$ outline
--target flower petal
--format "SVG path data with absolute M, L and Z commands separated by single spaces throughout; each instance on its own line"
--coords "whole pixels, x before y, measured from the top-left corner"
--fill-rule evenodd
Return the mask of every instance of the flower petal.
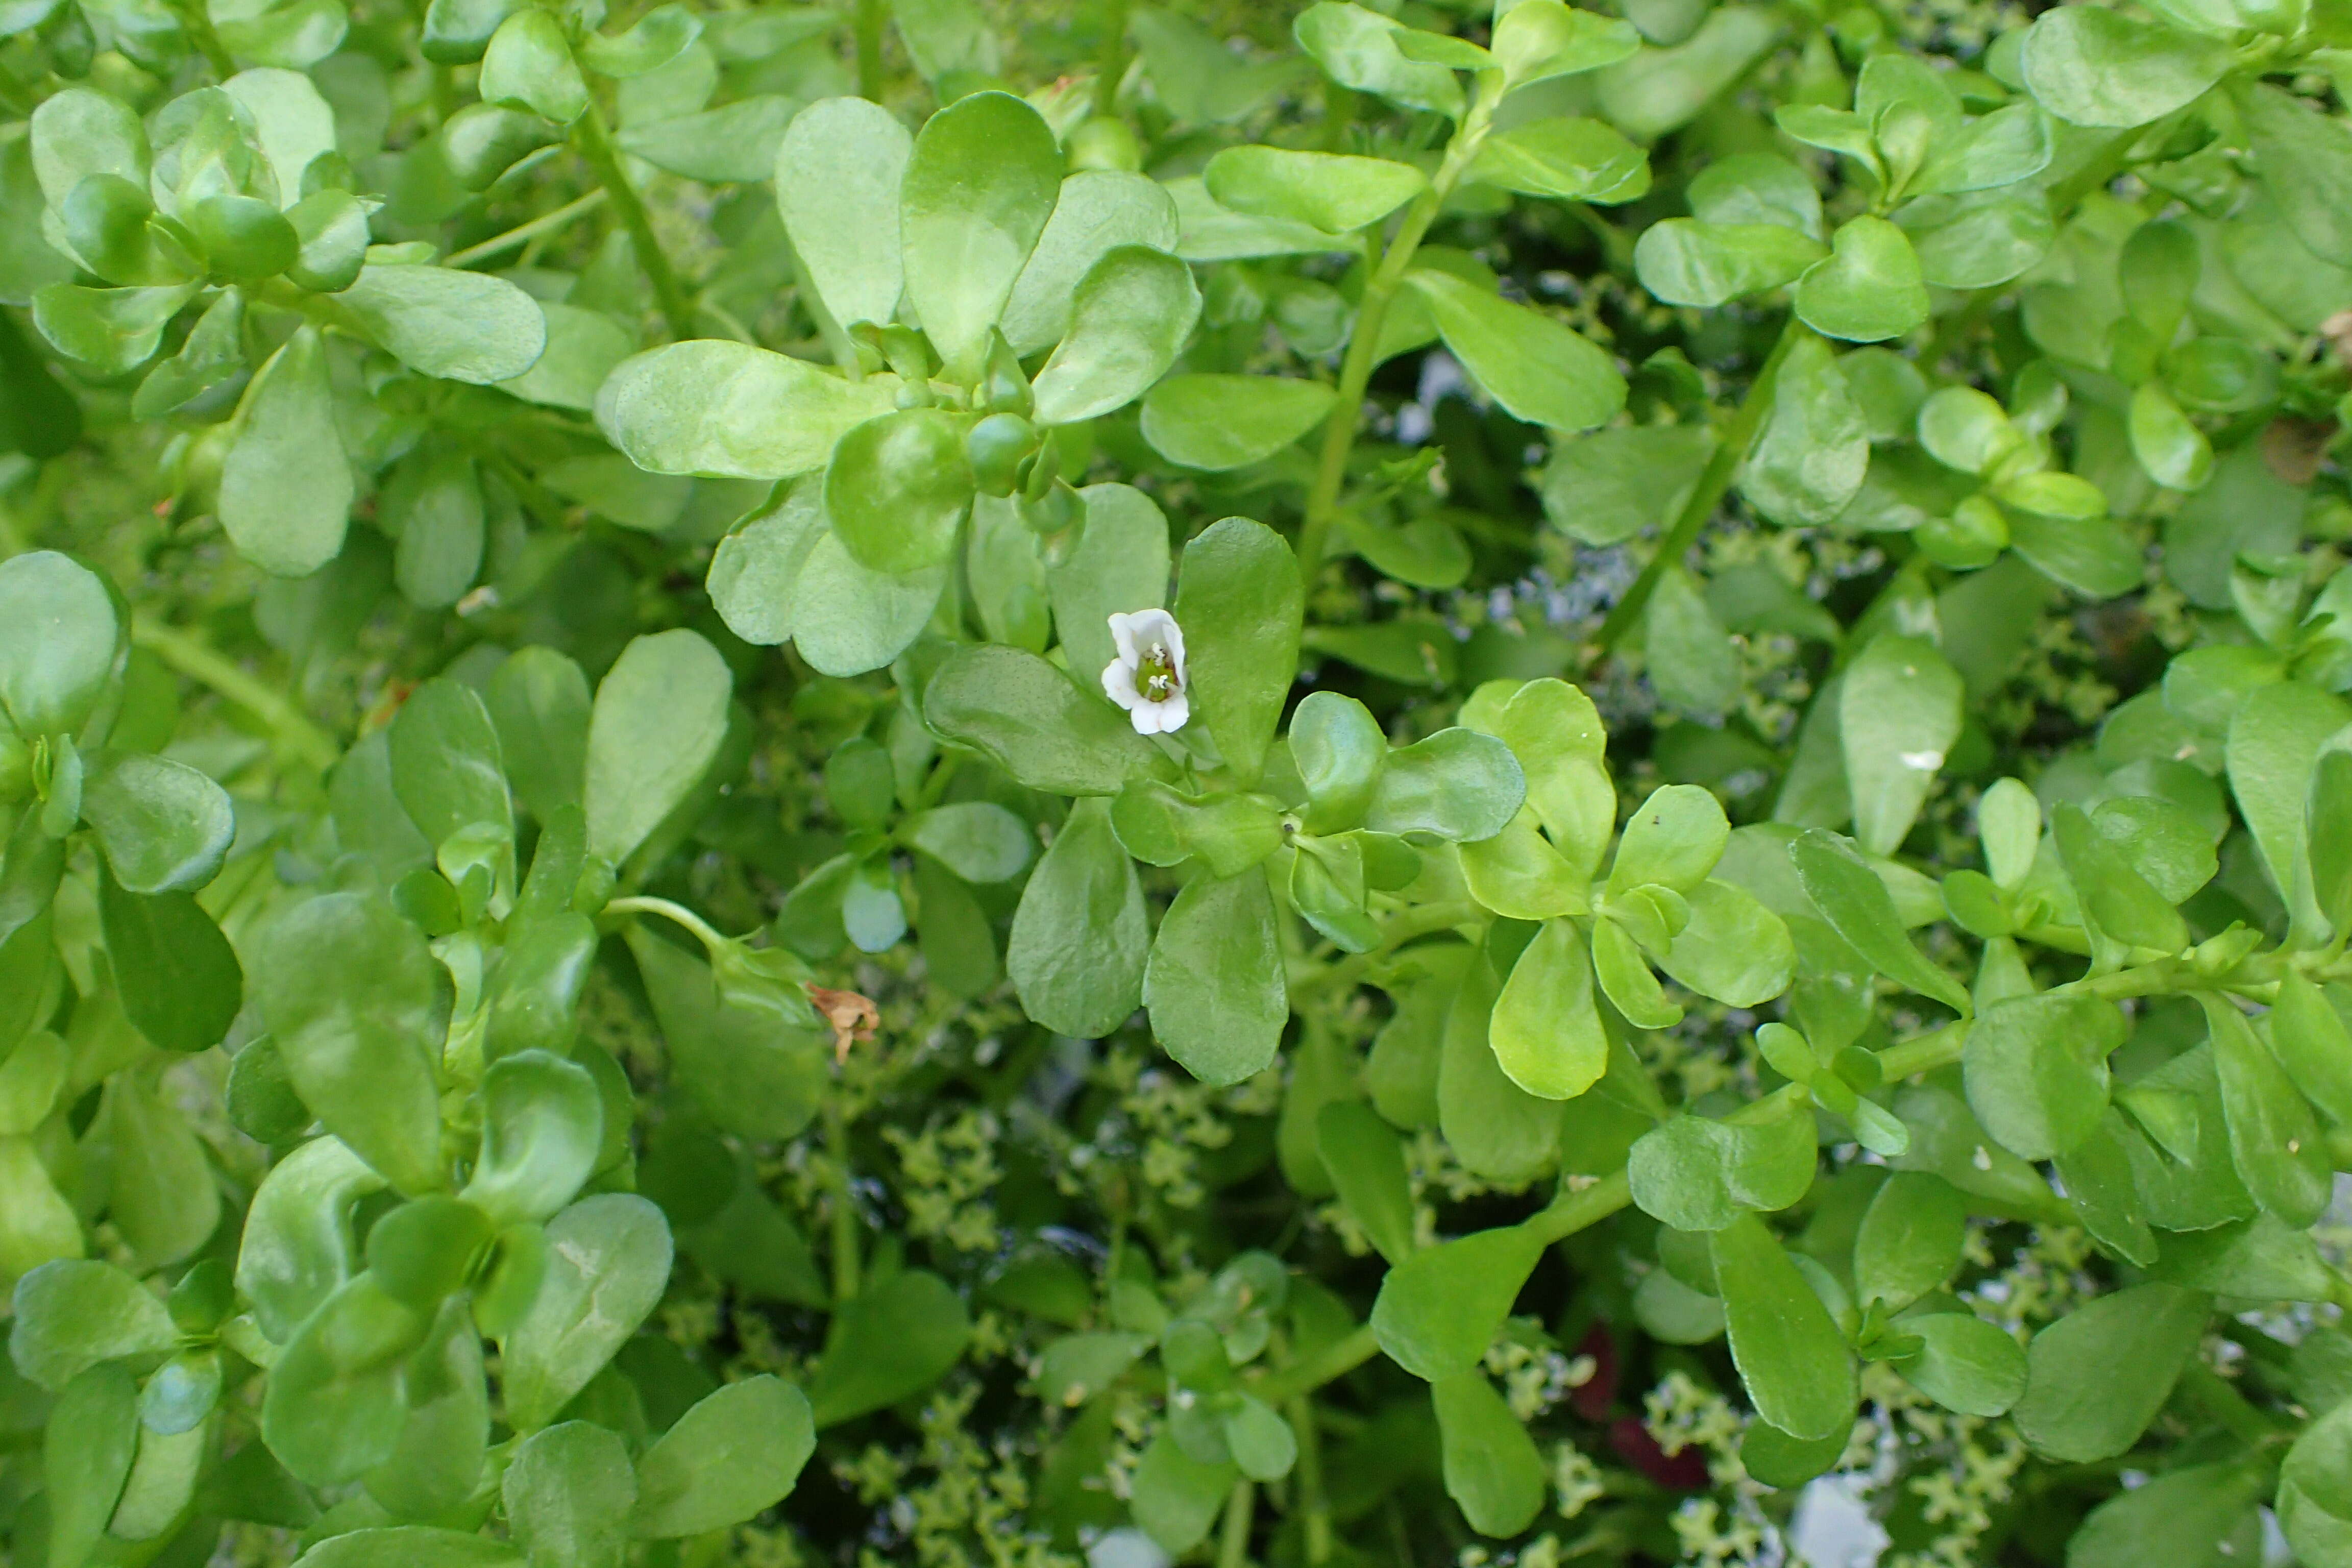
M 1120 659 L 1131 668 L 1139 661 L 1140 654 L 1138 645 L 1135 624 L 1139 616 L 1127 613 L 1114 612 L 1108 616 L 1108 624 Z
M 1145 701 L 1136 686 L 1136 666 L 1134 661 L 1122 659 L 1107 666 L 1102 673 L 1102 685 L 1107 697 L 1123 709 L 1133 710 Z

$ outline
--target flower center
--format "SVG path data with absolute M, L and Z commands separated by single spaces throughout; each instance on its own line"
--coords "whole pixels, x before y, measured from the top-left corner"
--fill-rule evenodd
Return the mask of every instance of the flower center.
M 1172 658 L 1163 643 L 1155 642 L 1145 650 L 1139 660 L 1137 675 L 1137 689 L 1144 698 L 1154 702 L 1166 701 L 1176 694 L 1181 686 Z

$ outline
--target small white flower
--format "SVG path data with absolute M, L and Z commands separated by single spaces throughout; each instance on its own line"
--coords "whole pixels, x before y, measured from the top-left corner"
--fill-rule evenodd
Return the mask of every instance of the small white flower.
M 1103 689 L 1111 700 L 1129 711 L 1135 731 L 1142 734 L 1173 732 L 1189 721 L 1184 641 L 1181 627 L 1171 616 L 1159 608 L 1129 613 L 1112 613 L 1108 624 L 1118 655 L 1102 672 Z

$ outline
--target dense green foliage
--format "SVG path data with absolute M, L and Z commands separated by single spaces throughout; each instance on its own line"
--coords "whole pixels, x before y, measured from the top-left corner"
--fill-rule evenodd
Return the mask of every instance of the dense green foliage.
M 292 1563 L 320 1568 L 1478 1563 L 2352 1564 L 2352 1219 L 2335 1194 L 2352 1157 L 2352 8 L 2343 0 L 2139 0 L 2135 5 L 1392 0 L 1384 5 L 605 4 L 605 0 L 0 0 L 0 1284 L 14 1290 L 0 1382 L 0 1552 L 20 1568 Z

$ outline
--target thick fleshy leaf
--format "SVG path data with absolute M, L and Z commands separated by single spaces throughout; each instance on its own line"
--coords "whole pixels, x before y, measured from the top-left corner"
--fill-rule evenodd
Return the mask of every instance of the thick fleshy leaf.
M 1107 808 L 1096 800 L 1077 802 L 1026 884 L 1013 921 L 1004 963 L 1028 1016 L 1056 1032 L 1080 1038 L 1098 1037 L 1113 1030 L 1139 1006 L 1150 938 L 1141 888 L 1135 868 L 1111 830 Z
M 1448 1494 L 1459 1504 L 1472 1528 L 1491 1538 L 1508 1538 L 1525 1531 L 1541 1510 L 1547 1496 L 1547 1471 L 1531 1436 L 1480 1368 L 1453 1375 L 1433 1384 L 1432 1391 L 1441 1437 L 1443 1475 Z
M 1504 978 L 1496 968 L 1517 961 L 1510 933 L 1499 925 L 1490 931 L 1483 951 L 1469 962 L 1444 1020 L 1439 1041 L 1435 1093 L 1438 1126 L 1465 1166 L 1492 1180 L 1528 1181 L 1558 1160 L 1563 1106 L 1559 1102 L 1529 1095 L 1504 1073 L 1487 1038 L 1491 1015 Z
M 395 1299 L 363 1274 L 344 1283 L 302 1324 L 272 1368 L 263 1397 L 262 1435 L 275 1457 L 298 1479 L 316 1488 L 353 1481 L 393 1456 L 407 1415 L 402 1396 L 401 1363 L 423 1340 L 430 1326 L 426 1315 Z
M 809 1402 L 798 1388 L 770 1374 L 728 1384 L 693 1405 L 646 1451 L 639 1462 L 635 1531 L 641 1537 L 664 1538 L 700 1534 L 750 1520 L 788 1494 L 814 1447 L 815 1435 Z
M 1739 479 L 1741 492 L 1765 517 L 1784 524 L 1827 523 L 1843 512 L 1864 485 L 1871 451 L 1866 423 L 1851 384 L 1828 344 L 1806 332 L 1789 347 L 1772 378 L 1772 404 L 1754 447 L 1749 451 Z
M 2063 1462 L 2092 1462 L 2125 1452 L 2137 1441 L 2165 1401 L 2198 1344 L 2211 1305 L 2204 1295 L 2164 1283 L 2137 1285 L 2087 1302 L 2038 1331 L 2028 1349 L 2028 1384 L 2013 1413 L 2019 1430 L 2037 1452 Z
M 2267 1020 L 2270 1043 L 2281 1065 L 2305 1096 L 2339 1123 L 2352 1116 L 2352 1033 L 2320 988 L 2296 971 L 2284 975 Z
M 1087 508 L 1087 524 L 1074 551 L 1046 566 L 1046 583 L 1055 625 L 1069 668 L 1081 679 L 1095 678 L 1116 658 L 1116 647 L 1108 627 L 1108 615 L 1163 606 L 1170 577 L 1171 557 L 1168 521 L 1156 502 L 1141 491 L 1122 483 L 1087 486 L 1077 493 Z
M 166 1099 L 162 1087 L 151 1075 L 125 1071 L 109 1080 L 100 1107 L 102 1135 L 113 1154 L 108 1212 L 128 1249 L 133 1266 L 142 1270 L 177 1262 L 190 1256 L 212 1236 L 219 1222 L 221 1200 L 207 1162 L 207 1150 L 181 1110 Z
M 1732 1121 L 1689 1115 L 1675 1116 L 1642 1135 L 1633 1147 L 1627 1169 L 1634 1202 L 1645 1212 L 1676 1229 L 1688 1232 L 1718 1232 L 1746 1214 L 1779 1211 L 1800 1200 L 1811 1185 L 1817 1163 L 1816 1141 L 1811 1116 L 1801 1109 L 1786 1110 L 1768 1119 Z
M 349 288 L 333 297 L 373 341 L 411 368 L 428 375 L 479 384 L 505 382 L 532 368 L 547 344 L 547 320 L 532 298 L 503 279 L 439 266 L 370 264 Z
M 892 113 L 864 98 L 823 99 L 794 116 L 777 151 L 774 177 L 779 209 L 800 265 L 838 324 L 890 321 L 905 285 L 899 227 L 899 193 L 914 140 Z
M 793 587 L 793 642 L 810 666 L 824 676 L 845 677 L 887 667 L 917 639 L 930 618 L 945 586 L 950 568 L 944 565 L 898 575 L 874 572 L 854 561 L 838 537 L 827 530 L 810 547 Z
M 581 805 L 593 699 L 585 676 L 574 661 L 551 647 L 529 647 L 519 650 L 501 664 L 482 696 L 496 730 L 502 769 L 517 797 L 545 826 L 562 807 Z
M 47 1497 L 48 1560 L 58 1565 L 85 1563 L 99 1546 L 132 1469 L 141 1430 L 137 1416 L 138 1389 L 127 1368 L 101 1364 L 83 1373 L 61 1392 L 48 1417 L 41 1450 Z
M 656 7 L 638 17 L 629 27 L 617 35 L 589 31 L 581 41 L 581 59 L 589 68 L 609 77 L 623 79 L 642 76 L 669 63 L 692 44 L 701 33 L 701 21 L 681 5 L 667 4 Z
M 1769 1228 L 1754 1215 L 1745 1215 L 1712 1236 L 1711 1248 L 1733 1359 L 1759 1414 L 1779 1429 L 1799 1438 L 1822 1438 L 1843 1427 L 1852 1417 L 1857 1398 L 1853 1360 L 1835 1322 Z
M 1578 927 L 1569 920 L 1550 920 L 1520 954 L 1495 1004 L 1488 1041 L 1505 1072 L 1525 1091 L 1544 1099 L 1567 1100 L 1581 1094 L 1600 1078 L 1606 1066 L 1607 1041 L 1595 1002 L 1591 957 Z
M 1375 1247 L 1391 1265 L 1400 1264 L 1417 1251 L 1412 1204 L 1402 1139 L 1368 1100 L 1347 1099 L 1325 1105 L 1317 1118 L 1317 1152 L 1339 1197 Z
M 529 1560 L 506 1543 L 482 1535 L 422 1525 L 364 1528 L 321 1541 L 297 1559 L 298 1568 L 520 1568 Z
M 2253 85 L 2237 99 L 2255 154 L 2254 167 L 2265 191 L 2299 239 L 2315 255 L 2338 266 L 2352 266 L 2352 139 L 2341 121 L 2321 113 L 2308 102 L 2269 85 Z
M 1806 323 L 1827 336 L 1860 342 L 1874 342 L 1903 336 L 1927 321 L 1929 304 L 1918 258 L 1904 230 L 1887 220 L 1865 216 L 1848 221 L 1832 235 L 1832 255 L 1811 267 L 1797 283 L 1794 308 Z
M 1732 1006 L 1752 1007 L 1786 992 L 1798 961 L 1794 944 L 1781 918 L 1747 890 L 1728 881 L 1711 879 L 1685 893 L 1690 919 L 1658 962 L 1661 969 L 1686 988 Z
M 527 1549 L 536 1568 L 577 1564 L 577 1568 L 619 1568 L 625 1558 L 638 1487 L 626 1445 L 617 1433 L 586 1421 L 569 1421 L 537 1431 L 515 1446 L 501 1483 L 502 1500 L 516 1544 Z
M 117 665 L 121 634 L 114 602 L 103 579 L 67 555 L 51 550 L 20 553 L 0 563 L 0 704 L 17 736 L 29 737 L 68 732 L 78 730 L 96 707 Z
M 2229 1135 L 2231 1162 L 2244 1185 L 2263 1209 L 2298 1229 L 2314 1224 L 2327 1206 L 2332 1191 L 2332 1165 L 2314 1110 L 2233 1002 L 2208 992 L 2200 996 L 2211 1037 Z
M 604 1109 L 594 1083 L 585 1068 L 544 1052 L 532 1050 L 501 1058 L 485 1074 L 481 1089 L 482 1142 L 472 1177 L 461 1195 L 501 1226 L 545 1220 L 570 1201 L 595 1166 L 603 1142 Z
M 1106 252 L 1077 285 L 1069 330 L 1038 374 L 1034 384 L 1036 421 L 1050 426 L 1088 420 L 1125 405 L 1151 387 L 1176 360 L 1200 312 L 1200 296 L 1187 264 L 1164 252 L 1139 246 L 1126 246 Z
M 587 86 L 557 17 L 551 13 L 530 6 L 511 14 L 492 35 L 482 60 L 479 89 L 483 101 L 510 104 L 529 110 L 560 125 L 568 125 L 586 112 L 591 104 Z
M 107 1262 L 62 1258 L 34 1269 L 17 1282 L 14 1297 L 15 1326 L 8 1347 L 17 1371 L 45 1389 L 59 1391 L 90 1367 L 117 1359 L 165 1353 L 175 1344 L 178 1333 L 162 1300 L 124 1269 Z
M 2312 889 L 2307 858 L 2306 784 L 2323 746 L 2352 720 L 2352 709 L 2333 695 L 2304 682 L 2278 682 L 2243 695 L 2228 717 L 2227 773 L 2232 794 L 2273 885 L 2286 906 L 2294 929 L 2307 940 L 2315 940 L 2325 922 Z
M 1923 638 L 1887 634 L 1877 637 L 1848 668 L 1840 693 L 1840 729 L 1846 775 L 1853 800 L 1856 841 L 1870 854 L 1891 855 L 1907 836 L 1961 730 L 1963 691 L 1961 679 L 1934 644 Z
M 406 814 L 436 848 L 463 829 L 484 824 L 510 837 L 512 814 L 496 728 L 483 700 L 471 688 L 446 677 L 424 683 L 404 704 L 390 731 L 393 785 Z
M 2132 18 L 2105 8 L 2066 6 L 2045 15 L 2027 35 L 2021 62 L 2027 88 L 2039 103 L 2058 118 L 2083 126 L 2127 130 L 2158 119 L 2200 97 L 2228 69 L 2232 58 L 2229 42 Z
M 668 1226 L 654 1204 L 631 1194 L 604 1194 L 581 1200 L 547 1226 L 547 1274 L 526 1315 L 503 1340 L 503 1385 L 508 1415 L 519 1430 L 530 1431 L 547 1424 L 604 1366 L 656 1305 L 668 1279 L 672 1252 Z
M 305 577 L 341 552 L 355 489 L 335 420 L 323 339 L 314 327 L 300 328 L 265 364 L 247 388 L 236 426 L 237 433 L 222 465 L 218 507 L 222 523 L 238 552 L 264 570 L 284 577 Z
M 974 382 L 982 369 L 990 329 L 995 325 L 1058 197 L 1064 163 L 1052 132 L 1034 109 L 1010 94 L 990 91 L 964 97 L 932 117 L 918 134 L 901 182 L 902 233 L 907 296 L 951 379 Z
M 1986 289 L 2014 279 L 2039 263 L 2055 243 L 2056 230 L 2046 196 L 2031 189 L 2011 187 L 1948 195 L 1928 195 L 1906 204 L 1894 215 L 1894 221 L 1909 237 L 1926 282 L 1946 289 Z
M 1635 200 L 1650 189 L 1650 170 L 1642 149 L 1602 121 L 1577 116 L 1561 116 L 1534 121 L 1487 139 L 1466 172 L 1469 178 L 1525 195 L 1559 200 L 1612 204 Z
M 1078 689 L 1072 678 L 1039 656 L 993 644 L 960 648 L 938 668 L 924 694 L 924 718 L 940 738 L 983 753 L 1024 785 L 1065 795 L 1114 795 L 1132 778 L 1166 773 L 1165 760 L 1118 710 Z
M 1779 223 L 1736 223 L 1670 218 L 1646 227 L 1636 243 L 1633 259 L 1643 288 L 1664 303 L 1712 308 L 1738 298 L 1790 284 L 1826 255 L 1819 239 Z
M 361 1266 L 349 1219 L 351 1205 L 361 1197 L 383 1190 L 384 1180 L 339 1139 L 330 1136 L 306 1141 L 276 1164 L 260 1184 L 246 1216 L 235 1279 L 265 1336 L 281 1344 Z
M 423 933 L 404 921 L 381 894 L 329 893 L 289 908 L 262 932 L 252 953 L 255 997 L 299 1093 L 332 1131 L 401 1192 L 432 1192 L 444 1185 L 437 1088 L 433 1063 L 440 1044 L 434 1029 L 434 970 Z
M 828 537 L 820 481 L 807 480 L 794 486 L 774 504 L 756 511 L 717 544 L 705 584 L 715 609 L 736 637 L 755 645 L 772 646 L 792 640 L 801 574 L 820 541 Z
M 1189 654 L 1188 691 L 1194 713 L 1206 727 L 1237 779 L 1251 783 L 1258 775 L 1296 670 L 1304 594 L 1298 565 L 1288 543 L 1265 525 L 1239 517 L 1222 520 L 1198 534 L 1182 551 L 1175 616 L 1184 632 Z
M 2024 1393 L 2028 1379 L 2028 1354 L 2006 1330 L 1968 1312 L 1932 1312 L 1898 1320 L 1894 1331 L 1919 1339 L 1923 1348 L 1894 1363 L 1908 1382 L 1947 1409 L 1986 1419 L 2006 1414 Z
M 1947 1004 L 1965 1015 L 1970 1008 L 1966 991 L 1911 945 L 1885 883 L 1844 841 L 1822 829 L 1808 829 L 1790 843 L 1789 852 L 1806 896 L 1853 949 L 1882 974 L 1902 985 Z
M 1167 253 L 1177 250 L 1180 232 L 1175 203 L 1165 186 L 1147 177 L 1125 170 L 1082 169 L 1065 176 L 1053 213 L 1019 276 L 1002 312 L 1000 327 L 1016 354 L 1026 357 L 1060 342 L 1069 330 L 1077 286 L 1101 258 L 1120 246 L 1140 246 Z
M 971 1333 L 968 1310 L 952 1287 L 936 1274 L 910 1268 L 838 1308 L 808 1394 L 814 1424 L 819 1430 L 919 1394 L 956 1365 Z
M 734 342 L 697 340 L 646 351 L 617 364 L 596 395 L 595 419 L 605 437 L 641 468 L 656 473 L 780 479 L 823 468 L 842 435 L 892 407 L 887 377 L 852 382 L 808 362 Z
M 1479 1365 L 1543 1252 L 1539 1240 L 1517 1227 L 1479 1231 L 1416 1253 L 1395 1267 L 1383 1281 L 1370 1321 L 1383 1351 L 1407 1371 L 1431 1383 L 1468 1372 Z
M 1876 1300 L 1896 1310 L 1941 1287 L 1959 1265 L 1966 1241 L 1967 1212 L 1961 1196 L 1949 1184 L 1926 1173 L 1898 1172 L 1883 1184 L 1864 1212 L 1855 1237 L 1853 1267 L 1857 1297 L 1865 1305 Z
M 1343 0 L 1320 0 L 1296 18 L 1292 32 L 1302 48 L 1318 63 L 1330 79 L 1344 87 L 1386 98 L 1404 106 L 1457 117 L 1464 108 L 1463 94 L 1451 68 L 1410 58 L 1399 50 L 1393 37 L 1403 25 L 1378 12 Z
M 193 284 L 98 289 L 61 281 L 36 289 L 32 298 L 34 325 L 53 346 L 99 376 L 121 375 L 152 359 L 161 345 L 163 331 L 195 290 Z
M 120 100 L 92 88 L 69 85 L 42 100 L 30 114 L 31 165 L 48 204 L 60 206 L 83 178 L 100 174 L 112 174 L 142 186 L 148 183 L 150 160 L 148 138 L 137 113 Z
M 1492 737 L 1455 726 L 1391 752 L 1375 786 L 1363 825 L 1375 833 L 1427 836 L 1453 842 L 1468 843 L 1488 838 L 1503 831 L 1526 800 L 1526 779 L 1511 749 Z
M 1499 17 L 1490 44 L 1495 59 L 1503 68 L 1508 89 L 1556 77 L 1598 69 L 1632 57 L 1640 49 L 1640 37 L 1631 24 L 1566 5 L 1560 0 L 1520 0 Z
M 1204 1083 L 1234 1084 L 1265 1069 L 1276 1056 L 1289 1008 L 1274 898 L 1264 870 L 1253 868 L 1223 879 L 1204 872 L 1185 885 L 1163 916 L 1143 975 L 1142 993 L 1155 1035 L 1171 1057 Z
M 854 561 L 871 571 L 895 576 L 939 566 L 949 561 L 973 494 L 971 468 L 964 457 L 963 422 L 942 409 L 909 408 L 880 416 L 846 432 L 835 447 L 825 474 L 823 506 L 835 534 Z
M 1970 1028 L 1963 1059 L 1969 1105 L 1995 1140 L 2024 1159 L 2040 1160 L 2070 1151 L 2094 1134 L 2107 1106 L 2108 1094 L 2107 1054 L 2123 1042 L 2125 1023 L 2113 1005 L 2096 996 L 2054 993 L 2013 997 L 1989 1007 Z
M 598 688 L 585 745 L 584 798 L 590 850 L 615 863 L 626 858 L 686 797 L 709 765 L 724 738 L 733 679 L 723 659 L 699 634 L 683 628 L 633 639 Z
M 2034 103 L 2011 103 L 1972 121 L 1947 145 L 1934 147 L 1906 188 L 1915 195 L 1996 189 L 2030 180 L 2047 167 L 2053 157 L 2053 144 L 2050 122 Z
M 1627 385 L 1608 355 L 1564 324 L 1526 306 L 1516 304 L 1450 274 L 1424 269 L 1408 273 L 1407 281 L 1422 294 L 1447 347 L 1496 402 L 1518 418 L 1562 431 L 1583 430 L 1607 423 L 1624 404 Z
M 1225 149 L 1210 161 L 1202 174 L 1210 195 L 1223 205 L 1244 214 L 1300 222 L 1329 233 L 1349 233 L 1381 219 L 1427 187 L 1426 176 L 1412 165 L 1378 158 L 1249 145 Z
M 1143 399 L 1141 428 L 1146 440 L 1162 456 L 1181 466 L 1214 471 L 1240 468 L 1273 456 L 1323 422 L 1336 398 L 1333 390 L 1321 383 L 1293 377 L 1202 374 L 1170 375 L 1154 385 Z

